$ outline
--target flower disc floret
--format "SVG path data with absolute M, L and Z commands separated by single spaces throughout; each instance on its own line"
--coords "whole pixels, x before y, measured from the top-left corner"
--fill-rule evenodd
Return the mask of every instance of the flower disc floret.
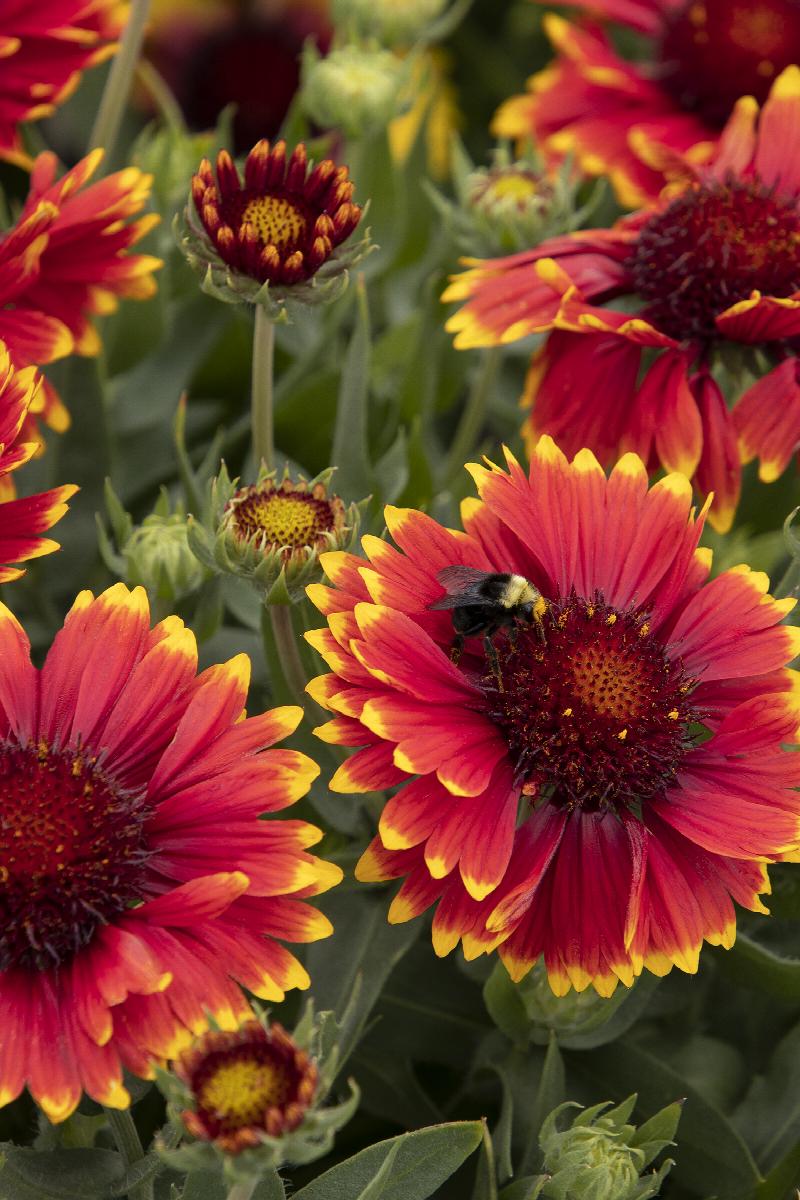
M 228 503 L 224 520 L 235 537 L 243 541 L 254 541 L 261 551 L 274 550 L 286 560 L 303 552 L 326 549 L 345 528 L 345 506 L 338 496 L 329 494 L 323 482 L 307 486 L 303 483 L 293 483 L 286 479 L 279 485 L 273 480 L 268 479 L 261 483 L 238 489 Z
M 647 303 L 643 313 L 650 322 L 678 341 L 721 339 L 715 319 L 736 303 L 747 299 L 755 292 L 785 299 L 800 290 L 800 215 L 796 197 L 781 196 L 760 182 L 730 179 L 726 182 L 694 183 L 643 224 L 627 266 L 636 290 Z
M 531 795 L 547 794 L 569 807 L 613 810 L 665 791 L 673 783 L 684 756 L 693 745 L 689 730 L 695 717 L 690 700 L 691 685 L 679 662 L 670 660 L 662 643 L 651 633 L 646 614 L 634 609 L 620 612 L 607 606 L 598 595 L 588 602 L 574 595 L 551 603 L 535 629 L 519 625 L 502 638 L 493 669 L 483 676 L 482 685 L 494 718 L 505 731 L 515 766 L 514 778 Z
M 191 1091 L 196 1108 L 182 1112 L 183 1121 L 190 1133 L 199 1140 L 212 1141 L 225 1153 L 234 1154 L 260 1143 L 264 1134 L 276 1138 L 297 1128 L 313 1101 L 318 1079 L 317 1069 L 306 1052 L 298 1047 L 279 1023 L 272 1023 L 267 1030 L 257 1021 L 248 1021 L 237 1031 L 225 1032 L 209 1031 L 175 1062 L 175 1072 Z
M 0 831 L 0 922 L 0 972 L 21 965 L 46 970 L 72 958 L 91 939 L 99 924 L 106 924 L 141 897 L 146 855 L 144 828 L 147 809 L 142 788 L 126 794 L 92 761 L 77 750 L 52 751 L 45 743 L 23 747 L 6 739 L 0 741 L 0 794 L 4 806 Z

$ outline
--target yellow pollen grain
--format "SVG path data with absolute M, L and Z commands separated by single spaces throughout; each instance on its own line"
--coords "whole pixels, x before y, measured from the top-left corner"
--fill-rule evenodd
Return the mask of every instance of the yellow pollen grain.
M 290 200 L 282 197 L 260 196 L 250 200 L 242 212 L 241 223 L 251 225 L 264 245 L 273 245 L 282 251 L 294 251 L 306 238 L 308 231 L 308 220 L 299 207 Z
M 648 634 L 650 630 L 650 626 L 649 622 L 644 622 L 641 626 L 639 630 L 639 636 L 644 637 Z
M 675 721 L 679 719 L 679 712 L 676 708 L 668 712 L 667 716 L 669 720 Z
M 628 733 L 628 729 L 624 729 L 619 732 L 617 736 L 618 740 L 622 741 L 626 740 Z
M 607 617 L 606 622 L 607 625 L 612 626 L 617 622 L 617 615 L 612 613 Z
M 573 708 L 569 707 L 563 710 L 562 716 L 566 717 L 570 717 L 573 713 Z
M 237 512 L 237 523 L 245 535 L 252 536 L 259 533 L 269 543 L 280 546 L 288 546 L 299 548 L 312 545 L 324 530 L 319 518 L 318 506 L 312 500 L 299 496 L 275 494 L 261 497 L 251 497 Z
M 217 1117 L 235 1123 L 238 1127 L 259 1124 L 267 1108 L 284 1103 L 288 1089 L 288 1080 L 273 1064 L 248 1060 L 239 1060 L 221 1064 L 209 1079 L 204 1082 L 198 1096 L 199 1104 L 207 1110 L 214 1112 Z

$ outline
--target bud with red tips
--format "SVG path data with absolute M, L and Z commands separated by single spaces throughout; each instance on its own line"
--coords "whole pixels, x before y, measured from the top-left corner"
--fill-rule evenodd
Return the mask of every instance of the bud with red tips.
M 272 321 L 284 315 L 287 300 L 312 303 L 335 298 L 347 283 L 347 270 L 371 249 L 367 235 L 346 249 L 341 248 L 360 222 L 363 210 L 352 202 L 353 186 L 345 166 L 337 167 L 328 159 L 313 167 L 301 142 L 288 158 L 283 140 L 272 146 L 263 139 L 251 151 L 244 165 L 243 180 L 228 151 L 222 149 L 216 159 L 216 178 L 208 159 L 203 159 L 192 181 L 190 197 L 178 235 L 189 263 L 203 274 L 203 289 L 228 303 L 244 301 L 263 306 Z

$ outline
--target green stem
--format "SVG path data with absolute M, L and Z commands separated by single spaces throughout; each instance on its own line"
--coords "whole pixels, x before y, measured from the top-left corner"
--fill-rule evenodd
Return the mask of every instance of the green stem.
M 120 1110 L 103 1107 L 116 1145 L 127 1169 L 146 1156 L 129 1109 Z M 149 1179 L 130 1190 L 128 1200 L 154 1200 L 153 1180 Z
M 793 598 L 797 599 L 800 595 L 800 559 L 793 557 L 780 581 L 775 588 L 773 594 L 776 599 Z M 796 617 L 793 621 L 794 614 L 790 614 L 789 623 L 796 624 Z
M 251 1200 L 257 1184 L 258 1180 L 255 1178 L 248 1181 L 244 1181 L 234 1184 L 228 1194 L 227 1200 Z
M 292 608 L 288 605 L 271 605 L 268 609 L 272 633 L 281 668 L 286 684 L 296 703 L 303 705 L 311 703 L 310 699 L 305 692 L 305 687 L 308 677 L 301 658 L 292 620 Z
M 120 45 L 111 67 L 100 104 L 89 139 L 89 149 L 104 148 L 108 163 L 118 136 L 142 43 L 151 0 L 132 0 L 129 20 L 122 36 Z
M 484 423 L 487 402 L 499 368 L 502 356 L 502 348 L 494 347 L 486 351 L 476 375 L 447 457 L 444 476 L 445 485 L 452 483 L 460 474 L 469 455 L 474 449 L 476 440 Z
M 183 135 L 188 132 L 182 111 L 171 90 L 161 75 L 151 63 L 145 59 L 140 59 L 136 67 L 136 75 L 149 94 L 168 127 L 174 132 Z
M 273 361 L 274 357 L 274 326 L 260 305 L 256 305 L 252 363 L 252 387 L 251 420 L 252 442 L 257 474 L 263 461 L 268 470 L 274 467 Z

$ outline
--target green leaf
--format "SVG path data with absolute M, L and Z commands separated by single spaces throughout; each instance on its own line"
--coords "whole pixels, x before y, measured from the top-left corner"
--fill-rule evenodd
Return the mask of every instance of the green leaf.
M 551 1033 L 550 1039 L 540 1077 L 534 1105 L 530 1113 L 528 1130 L 529 1136 L 528 1144 L 519 1169 L 524 1172 L 538 1169 L 541 1165 L 541 1154 L 538 1142 L 539 1132 L 547 1115 L 567 1099 L 564 1063 L 555 1034 Z
M 800 1187 L 800 1142 L 796 1142 L 780 1161 L 769 1173 L 765 1179 L 756 1190 L 754 1200 L 787 1200 L 792 1190 Z
M 483 988 L 483 997 L 488 1013 L 497 1027 L 514 1043 L 524 1047 L 529 1041 L 531 1030 L 531 1022 L 519 988 L 510 978 L 508 972 L 502 962 L 497 961 L 492 972 Z
M 738 931 L 735 944 L 730 950 L 717 953 L 715 957 L 718 965 L 725 975 L 742 985 L 762 991 L 783 1000 L 795 1001 L 800 1000 L 800 959 L 783 957 Z
M 314 981 L 314 998 L 317 1011 L 332 1010 L 342 1023 L 339 1070 L 343 1067 L 354 1047 L 390 973 L 420 933 L 419 922 L 390 926 L 386 920 L 386 905 L 384 892 L 368 893 L 343 893 L 327 897 L 323 906 L 335 929 L 344 932 L 347 942 L 347 955 L 343 956 L 341 941 L 336 937 L 313 944 L 308 953 L 307 967 Z
M 192 1171 L 186 1176 L 186 1180 L 183 1190 L 180 1194 L 180 1200 L 226 1200 L 228 1190 L 219 1173 L 210 1171 Z
M 486 1120 L 484 1118 L 483 1125 L 482 1152 L 479 1158 L 478 1168 L 472 1196 L 472 1200 L 498 1200 L 497 1166 L 493 1142 Z
M 761 1175 L 749 1149 L 731 1122 L 679 1074 L 649 1051 L 628 1042 L 619 1042 L 589 1052 L 568 1055 L 568 1065 L 588 1078 L 595 1094 L 606 1094 L 617 1101 L 638 1091 L 640 1110 L 651 1113 L 686 1096 L 682 1119 L 679 1147 L 673 1177 L 686 1188 L 703 1196 L 737 1196 L 752 1189 L 761 1182 Z
M 521 1178 L 502 1190 L 499 1196 L 499 1200 L 536 1200 L 541 1194 L 543 1187 L 550 1177 L 546 1175 L 538 1175 Z
M 337 466 L 336 488 L 339 493 L 349 498 L 360 498 L 373 491 L 373 479 L 370 463 L 367 430 L 367 419 L 371 349 L 369 312 L 363 276 L 356 279 L 357 299 L 357 320 L 344 362 L 341 378 L 331 461 Z
M 390 1155 L 394 1155 L 393 1170 L 379 1194 L 382 1200 L 426 1200 L 475 1150 L 482 1141 L 482 1123 L 478 1121 L 453 1123 L 421 1129 L 371 1146 L 342 1163 L 335 1166 L 294 1194 L 293 1200 L 353 1200 L 371 1194 L 365 1190 L 381 1171 Z
M 0 1199 L 5 1200 L 93 1200 L 103 1198 L 126 1176 L 123 1158 L 115 1151 L 104 1149 L 62 1149 L 45 1152 L 13 1147 L 5 1150 L 0 1177 Z
M 797 1139 L 797 1131 L 800 1118 L 800 1024 L 796 1024 L 777 1044 L 765 1075 L 756 1075 L 746 1096 L 737 1109 L 733 1119 L 736 1126 L 746 1138 L 762 1167 L 770 1169 L 776 1166 L 781 1158 L 791 1151 Z

